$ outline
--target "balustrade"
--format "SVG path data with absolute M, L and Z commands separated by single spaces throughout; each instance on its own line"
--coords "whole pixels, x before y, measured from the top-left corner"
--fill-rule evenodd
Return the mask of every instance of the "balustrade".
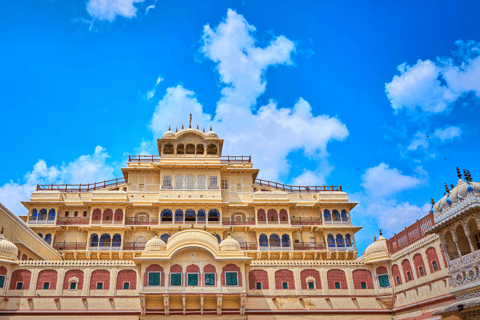
M 33 217 L 29 217 L 28 225 L 29 224 L 55 224 L 55 220 L 51 219 L 52 220 L 46 219 L 34 219 Z
M 87 243 L 85 242 L 67 242 L 63 241 L 65 242 L 54 242 L 53 247 L 55 249 L 60 251 L 69 250 L 86 250 Z
M 322 220 L 319 218 L 310 217 L 304 218 L 298 217 L 300 218 L 291 218 L 291 224 L 294 225 L 320 225 L 322 224 Z
M 231 219 L 231 218 L 229 219 L 223 219 L 222 224 L 225 225 L 253 225 L 255 224 L 255 220 L 252 218 L 248 218 L 240 220 Z
M 149 218 L 147 219 L 143 218 L 127 217 L 125 221 L 125 224 L 128 225 L 158 225 L 158 219 L 154 218 Z
M 325 250 L 325 244 L 321 242 L 296 242 L 294 243 L 293 244 L 293 249 L 296 250 Z
M 123 250 L 144 250 L 146 242 L 124 242 L 124 245 Z
M 64 218 L 57 218 L 57 225 L 84 225 L 89 224 L 90 219 L 87 217 L 66 217 Z

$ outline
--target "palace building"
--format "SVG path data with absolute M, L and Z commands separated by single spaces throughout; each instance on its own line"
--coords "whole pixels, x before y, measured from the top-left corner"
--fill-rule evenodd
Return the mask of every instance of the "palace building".
M 354 235 L 362 228 L 351 223 L 356 203 L 351 201 L 340 186 L 291 186 L 258 179 L 259 170 L 254 168 L 250 156 L 222 156 L 223 142 L 212 130 L 183 129 L 177 132 L 167 131 L 158 142 L 159 155 L 130 156 L 121 178 L 99 183 L 74 185 L 39 185 L 28 201 L 23 202 L 29 214 L 19 218 L 0 205 L 0 222 L 4 229 L 0 238 L 0 319 L 7 319 L 96 319 L 100 317 L 116 319 L 202 318 L 231 319 L 285 319 L 289 317 L 315 319 L 426 319 L 464 319 L 457 315 L 459 310 L 467 314 L 474 312 L 479 291 L 478 268 L 480 242 L 478 203 L 480 187 L 466 177 L 425 216 L 388 240 L 380 234 L 359 258 Z

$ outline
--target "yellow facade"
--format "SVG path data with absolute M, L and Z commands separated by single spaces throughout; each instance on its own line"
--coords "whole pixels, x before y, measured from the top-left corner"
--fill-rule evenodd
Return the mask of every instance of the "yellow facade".
M 122 178 L 96 184 L 39 186 L 25 205 L 29 214 L 23 218 L 25 225 L 5 209 L 0 216 L 0 222 L 7 227 L 9 219 L 16 219 L 17 231 L 7 231 L 0 245 L 10 248 L 8 241 L 27 254 L 27 260 L 12 256 L 11 249 L 0 262 L 6 280 L 0 291 L 0 307 L 9 318 L 69 318 L 113 317 L 117 319 L 200 318 L 207 316 L 222 319 L 283 319 L 287 317 L 323 319 L 407 319 L 422 315 L 428 319 L 439 318 L 430 314 L 453 302 L 446 262 L 443 258 L 439 235 L 423 235 L 394 252 L 388 246 L 391 241 L 380 236 L 358 259 L 354 234 L 362 228 L 352 224 L 351 213 L 356 205 L 340 187 L 294 187 L 257 179 L 259 169 L 254 169 L 250 157 L 222 156 L 223 142 L 215 133 L 188 128 L 175 133 L 168 130 L 158 142 L 159 156 L 130 156 Z M 420 273 L 405 279 L 408 266 L 406 260 Z M 400 282 L 396 283 L 395 266 L 400 266 Z M 417 269 L 421 256 L 424 269 Z

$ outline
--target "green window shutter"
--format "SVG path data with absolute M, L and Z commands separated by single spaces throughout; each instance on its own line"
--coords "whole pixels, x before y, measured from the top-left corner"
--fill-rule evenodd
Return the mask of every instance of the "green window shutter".
M 282 284 L 282 288 L 284 289 L 288 289 L 288 283 L 287 282 L 283 282 Z
M 125 282 L 123 286 L 123 288 L 124 290 L 128 290 L 129 288 L 129 282 Z
M 380 288 L 381 287 L 387 287 L 389 286 L 389 282 L 388 275 L 382 275 L 378 277 L 379 281 Z
M 207 274 L 205 274 L 205 285 L 212 286 L 216 285 L 215 284 L 215 274 L 211 273 Z
M 365 282 L 361 282 L 361 289 L 367 289 L 367 286 Z
M 0 288 L 3 288 L 5 283 L 5 276 L 0 276 Z
M 49 282 L 45 282 L 43 286 L 44 291 L 45 290 L 49 290 Z
M 335 289 L 341 289 L 341 286 L 339 282 L 335 282 Z
M 188 274 L 187 276 L 188 282 L 188 286 L 198 286 L 198 274 Z
M 97 282 L 97 290 L 103 290 L 103 283 L 99 282 L 98 284 Z
M 71 284 L 70 282 L 70 290 L 76 290 L 77 284 L 76 282 L 72 282 Z
M 226 275 L 226 285 L 233 286 L 239 285 L 238 284 L 237 277 L 237 273 L 233 272 L 227 272 Z
M 156 272 L 155 273 L 151 272 L 153 273 L 149 273 L 149 281 L 148 285 L 151 286 L 156 286 L 160 285 L 160 273 Z
M 262 284 L 259 282 L 257 282 L 256 285 L 256 289 L 261 290 L 262 288 Z
M 316 289 L 314 287 L 314 283 L 312 282 L 308 282 L 308 289 Z
M 174 286 L 181 286 L 181 276 L 183 275 L 179 274 L 171 274 L 171 285 Z

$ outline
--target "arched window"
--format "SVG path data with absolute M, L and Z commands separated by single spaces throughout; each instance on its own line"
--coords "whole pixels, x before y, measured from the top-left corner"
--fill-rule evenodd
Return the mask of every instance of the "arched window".
M 185 216 L 185 221 L 189 221 L 194 222 L 196 221 L 196 215 L 194 210 L 190 209 L 188 209 L 187 211 L 186 209 Z
M 269 238 L 270 247 L 279 247 L 280 245 L 280 239 L 278 235 L 276 234 L 271 234 Z
M 203 155 L 204 153 L 204 148 L 203 144 L 197 144 L 196 149 L 196 154 L 199 155 Z
M 205 210 L 201 209 L 200 209 L 197 214 L 197 219 L 198 221 L 202 221 L 202 222 L 206 221 L 206 214 Z
M 288 234 L 283 234 L 282 237 L 282 247 L 290 247 L 290 238 Z
M 94 209 L 92 215 L 92 220 L 95 221 L 100 221 L 101 217 L 101 210 L 97 208 L 98 209 Z
M 222 241 L 220 236 L 218 235 L 216 235 L 217 240 L 220 245 L 221 242 Z
M 329 210 L 327 209 L 325 209 L 324 212 L 324 221 L 332 221 L 332 218 Z
M 46 209 L 42 209 L 41 208 L 40 213 L 38 217 L 38 220 L 46 220 L 47 216 L 47 211 Z
M 93 247 L 97 247 L 99 243 L 98 235 L 96 234 L 91 234 L 90 241 L 90 246 Z
M 346 210 L 344 208 L 341 212 L 341 220 L 344 221 L 348 221 L 348 215 Z
M 172 221 L 172 211 L 168 209 L 164 209 L 163 211 L 162 209 L 161 216 L 161 221 Z
M 336 237 L 337 248 L 338 247 L 345 247 L 345 244 L 343 236 L 341 234 L 337 234 Z
M 184 146 L 183 144 L 178 144 L 177 147 L 177 155 L 183 154 L 182 155 L 185 153 Z
M 38 233 L 38 236 L 42 238 L 43 240 L 43 234 L 42 233 Z
M 52 241 L 52 235 L 49 233 L 45 235 L 45 242 L 49 244 L 50 245 Z
M 114 215 L 114 220 L 118 222 L 119 220 L 119 222 L 123 221 L 123 210 L 121 209 L 116 209 Z
M 280 219 L 280 221 L 286 221 L 284 222 L 288 221 L 288 214 L 286 210 L 285 209 L 281 209 L 279 213 Z
M 333 235 L 329 234 L 327 237 L 327 241 L 328 247 L 335 248 L 335 240 Z
M 120 247 L 121 245 L 121 235 L 117 233 L 117 234 L 114 235 L 112 239 L 112 247 Z
M 166 232 L 165 234 L 161 235 L 160 239 L 166 243 L 168 242 L 169 236 Z
M 332 211 L 333 219 L 333 220 L 339 222 L 337 221 L 341 221 L 341 218 L 339 213 L 338 210 L 334 210 Z
M 51 221 L 55 220 L 55 216 L 56 214 L 55 209 L 50 209 L 49 212 L 48 216 L 48 220 Z
M 103 213 L 102 220 L 103 221 L 112 221 L 113 219 L 113 210 L 109 209 L 105 209 Z
M 195 154 L 195 145 L 193 144 L 187 144 L 186 147 L 186 154 Z
M 175 222 L 183 222 L 183 211 L 181 209 L 177 209 L 175 212 Z
M 265 234 L 261 234 L 259 237 L 259 241 L 260 247 L 268 247 L 268 239 L 266 235 Z
M 163 149 L 163 154 L 174 154 L 174 149 L 173 145 L 169 143 L 170 144 L 166 144 Z
M 219 219 L 220 215 L 218 210 L 216 209 L 211 209 L 210 211 L 209 209 L 208 216 L 208 221 L 219 221 Z
M 351 247 L 353 246 L 353 242 L 352 241 L 351 236 L 350 234 L 346 234 L 345 237 L 345 242 L 347 247 Z
M 278 221 L 278 214 L 276 210 L 274 209 L 270 209 L 269 211 L 268 209 L 267 215 L 268 221 Z
M 214 144 L 209 144 L 207 147 L 207 154 L 210 155 L 217 155 L 217 146 Z
M 136 238 L 133 248 L 135 250 L 143 250 L 145 246 L 146 242 L 146 239 L 142 236 L 140 236 Z
M 109 247 L 111 242 L 111 240 L 110 235 L 105 233 L 106 234 L 102 234 L 102 236 L 100 238 L 100 244 L 99 242 L 100 247 Z
M 259 222 L 262 221 L 266 221 L 266 214 L 264 210 L 263 209 L 259 209 L 261 210 L 258 210 L 257 217 Z
M 37 214 L 38 216 L 37 209 L 33 209 L 32 211 L 31 220 L 37 220 Z

